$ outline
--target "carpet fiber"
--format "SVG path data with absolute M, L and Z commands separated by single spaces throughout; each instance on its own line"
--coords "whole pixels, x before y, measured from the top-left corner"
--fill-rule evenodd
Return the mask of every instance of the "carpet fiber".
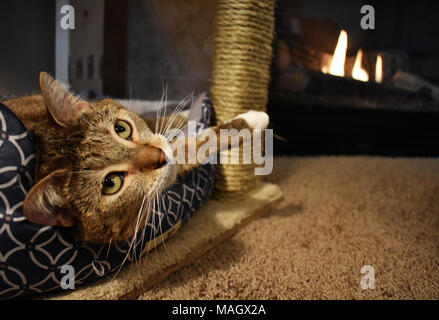
M 178 271 L 142 294 L 139 299 L 358 299 L 439 299 L 439 159 L 396 159 L 372 157 L 275 158 L 273 174 L 265 179 L 281 186 L 285 199 L 266 216 L 252 222 L 233 237 L 220 244 L 196 261 Z M 371 265 L 375 272 L 375 289 L 363 290 L 360 285 L 363 275 L 360 271 L 364 265 Z

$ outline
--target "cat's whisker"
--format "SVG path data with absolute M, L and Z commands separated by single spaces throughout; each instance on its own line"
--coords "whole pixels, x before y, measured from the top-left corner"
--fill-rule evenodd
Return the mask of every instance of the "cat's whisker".
M 160 232 L 162 243 L 166 252 L 169 257 L 170 255 L 170 253 L 165 243 L 165 239 L 163 235 L 162 222 L 162 220 L 160 220 L 159 225 L 160 228 Z M 164 213 L 167 214 L 167 213 L 168 212 Z
M 162 222 L 163 218 L 158 220 L 159 224 L 160 236 L 163 242 Z M 158 195 L 157 198 L 158 198 L 158 202 L 159 212 L 163 211 L 162 210 L 162 201 L 161 203 L 162 198 L 161 195 Z M 157 250 L 157 245 L 156 247 L 156 252 Z
M 120 264 L 117 268 L 117 270 L 113 276 L 112 276 L 111 280 L 113 281 L 117 276 L 123 267 L 124 263 L 125 265 L 126 257 Z
M 141 250 L 138 257 L 136 253 L 136 263 L 139 276 L 139 279 L 141 275 L 140 272 L 141 255 L 142 253 L 144 235 L 145 233 L 145 229 L 143 228 L 140 240 L 137 244 L 136 247 L 140 245 Z M 145 214 L 146 210 L 144 210 L 148 208 L 149 201 L 147 201 L 147 205 L 145 207 L 144 205 L 147 195 L 145 194 L 143 198 L 142 205 L 139 211 L 139 218 L 140 216 L 139 222 L 140 226 L 144 226 L 143 221 Z M 139 226 L 137 226 L 136 231 L 136 238 L 139 231 L 137 230 Z
M 114 279 L 118 274 L 122 268 L 129 256 L 133 247 L 133 245 L 136 240 L 139 221 L 138 217 L 137 216 L 135 227 L 135 232 L 127 250 L 126 254 L 116 273 L 113 278 Z M 142 208 L 144 204 L 144 200 L 146 199 L 146 195 L 143 199 L 141 206 L 141 208 Z M 140 213 L 140 210 L 139 211 Z M 135 257 L 134 258 L 135 260 Z
M 150 200 L 148 200 L 148 204 L 143 213 L 145 224 L 145 228 L 143 233 L 142 234 L 142 248 L 143 246 L 143 242 L 145 241 L 146 231 L 146 226 L 151 215 L 153 211 L 154 199 Z
M 192 106 L 194 98 L 194 95 L 192 91 L 190 94 L 189 94 L 181 100 L 175 109 L 178 113 L 179 112 L 185 108 L 189 103 L 189 101 L 193 101 L 189 104 Z M 190 112 L 190 107 L 189 110 Z
M 161 218 L 159 216 L 160 212 L 160 203 L 159 196 L 160 195 L 156 194 L 157 210 L 154 212 L 157 212 L 157 214 L 154 214 L 153 220 L 154 230 L 155 232 L 153 242 L 154 240 L 154 248 L 153 248 L 155 253 L 157 254 L 157 238 L 156 240 L 157 235 L 157 231 L 155 227 L 156 227 L 156 216 L 158 220 L 159 219 Z
M 178 129 L 170 129 L 172 130 L 170 135 L 167 137 L 166 138 L 167 142 L 169 142 L 173 140 L 180 132 L 180 130 L 184 130 L 187 126 L 187 124 Z
M 146 199 L 145 205 L 141 208 L 140 215 L 139 224 L 140 222 L 139 228 L 141 228 L 142 229 L 141 236 L 139 240 L 137 245 L 143 248 L 143 244 L 145 235 L 145 230 L 148 217 L 148 216 L 151 211 L 151 200 L 147 200 L 147 195 L 145 194 L 144 198 L 144 202 Z M 140 254 L 139 257 L 141 256 Z
M 178 131 L 178 130 L 182 130 L 182 129 L 181 125 L 185 122 L 187 121 L 190 110 L 187 110 L 180 112 L 181 111 L 176 109 L 173 113 L 163 134 L 165 136 L 167 136 L 170 129 Z M 181 120 L 180 118 L 175 126 L 174 123 L 176 120 L 178 115 L 182 115 Z
M 108 261 L 108 258 L 110 250 L 112 245 L 113 239 L 111 239 L 108 244 L 108 247 L 106 256 L 104 261 Z M 111 274 L 113 272 L 110 268 L 110 273 L 105 273 L 105 277 L 111 282 L 112 281 L 114 281 L 115 277 L 116 276 L 112 277 Z M 115 269 L 114 267 L 113 271 Z M 117 273 L 116 274 L 117 276 Z
M 168 143 L 172 142 L 173 138 L 174 139 L 177 135 L 178 137 L 179 131 L 175 129 L 176 130 L 171 131 L 171 134 L 166 139 Z
M 129 256 L 130 251 L 131 249 L 131 245 L 130 245 L 123 260 L 119 266 L 119 267 L 113 278 L 114 279 L 116 278 L 119 272 L 120 272 Z
M 159 195 L 159 194 L 156 195 L 157 203 L 157 211 L 160 215 L 161 209 L 161 199 Z M 156 237 L 154 239 L 154 250 L 157 255 L 157 234 Z M 160 226 L 161 222 L 160 216 L 157 217 L 159 226 Z M 155 223 L 154 224 L 155 226 Z M 160 231 L 161 233 L 161 230 Z
M 157 195 L 156 197 L 152 199 L 152 210 L 149 212 L 152 214 L 151 218 L 148 218 L 148 220 L 151 219 L 153 220 L 152 224 L 154 226 L 150 228 L 150 235 L 148 245 L 148 249 L 147 249 L 145 258 L 146 260 L 148 256 L 151 248 L 152 234 L 154 227 L 156 203 Z
M 139 280 L 141 277 L 141 273 L 140 266 L 142 258 L 143 246 L 143 242 L 145 235 L 145 228 L 143 228 L 140 240 L 140 246 L 141 250 L 137 260 L 137 254 L 136 257 L 136 263 Z M 140 218 L 139 221 L 143 221 L 143 219 L 145 212 L 148 212 L 148 208 L 150 207 L 150 201 L 147 201 L 147 204 L 140 210 L 139 211 Z M 139 243 L 137 243 L 136 247 L 139 246 Z M 145 194 L 144 199 L 146 199 L 146 195 Z M 138 232 L 137 230 L 136 234 L 137 236 L 137 232 Z
M 169 120 L 167 125 L 163 133 L 164 136 L 167 132 L 169 128 L 173 125 L 175 120 L 180 112 L 186 107 L 189 102 L 189 100 L 192 100 L 193 102 L 193 93 L 191 93 L 180 101 L 176 108 L 175 108 L 170 116 L 170 120 Z M 189 115 L 190 109 L 186 111 L 185 111 L 186 113 L 187 111 Z M 175 127 L 179 127 L 179 124 L 178 126 Z
M 191 110 L 187 110 L 180 113 L 178 114 L 183 115 L 176 125 L 170 126 L 167 129 L 164 135 L 167 141 L 168 142 L 169 142 L 173 139 L 183 130 L 188 126 L 188 116 Z M 174 119 L 171 121 L 173 122 L 176 120 Z M 186 123 L 183 127 L 184 122 L 186 122 Z
M 165 119 L 167 110 L 168 100 L 167 91 L 168 87 L 166 85 L 166 92 L 164 108 L 162 108 L 163 110 L 162 118 L 162 122 L 160 130 L 160 134 L 163 135 L 163 131 L 165 124 Z
M 173 125 L 174 120 L 178 114 L 180 112 L 186 115 L 185 116 L 182 120 L 181 118 L 178 124 L 177 124 L 176 128 L 179 128 L 182 123 L 187 120 L 187 116 L 188 116 L 191 110 L 191 108 L 188 109 L 182 112 L 181 111 L 188 105 L 190 100 L 192 101 L 190 104 L 192 108 L 194 98 L 194 94 L 192 93 L 191 93 L 185 97 L 177 106 L 174 111 L 173 115 L 175 115 L 171 123 L 170 121 L 170 125 Z
M 145 195 L 142 200 L 142 202 L 139 210 L 137 216 L 136 223 L 134 227 L 134 235 L 132 241 L 131 247 L 132 247 L 135 252 L 138 245 L 137 242 L 137 237 L 141 223 L 142 217 L 142 213 L 146 198 L 146 195 Z M 138 270 L 139 268 L 139 266 L 137 258 L 137 254 L 134 254 L 134 263 L 137 264 Z
M 187 111 L 188 115 L 185 115 L 185 117 L 181 119 L 180 120 L 177 124 L 176 126 L 177 130 L 182 130 L 188 126 L 188 122 L 187 118 L 189 114 L 189 111 L 188 113 Z M 182 126 L 184 122 L 187 122 L 184 126 Z
M 108 244 L 108 247 L 105 259 L 106 262 L 108 259 L 109 253 L 111 248 L 112 240 L 113 239 L 111 239 Z
M 162 117 L 162 119 L 161 124 L 159 132 L 162 135 L 166 135 L 166 134 L 171 126 L 172 127 L 175 121 L 175 120 L 181 111 L 188 105 L 191 99 L 193 104 L 193 93 L 192 93 L 188 95 L 180 101 L 169 116 L 166 116 L 168 103 L 167 102 L 167 91 L 166 94 L 166 103 L 163 109 L 163 113 L 158 114 Z M 169 120 L 168 120 L 165 125 L 165 118 L 169 118 Z
M 144 243 L 146 231 L 146 225 L 148 217 L 149 212 L 151 212 L 151 208 L 152 202 L 148 200 L 147 204 L 144 209 L 142 213 L 142 219 L 145 218 L 145 224 L 143 228 L 141 237 L 141 241 L 140 245 L 142 249 L 142 252 L 139 257 L 139 264 L 140 262 L 140 261 L 143 257 L 142 253 L 144 252 Z
M 166 110 L 167 100 L 167 93 L 168 87 L 166 83 L 163 94 L 162 99 L 160 102 L 159 108 L 157 114 L 157 115 L 159 119 L 159 127 L 157 131 L 160 135 L 161 134 L 164 123 L 164 119 Z M 164 98 L 164 102 L 163 100 Z
M 155 133 L 159 133 L 159 127 L 160 115 L 160 111 L 162 107 L 162 104 L 164 100 L 165 93 L 165 89 L 163 89 L 162 97 L 161 97 L 160 101 L 157 105 L 156 112 L 156 118 Z M 162 82 L 162 87 L 164 87 L 164 85 Z

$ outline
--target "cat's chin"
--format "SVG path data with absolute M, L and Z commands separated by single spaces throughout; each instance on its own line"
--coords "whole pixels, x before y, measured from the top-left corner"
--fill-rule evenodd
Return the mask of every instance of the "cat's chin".
M 154 190 L 153 194 L 148 195 L 151 199 L 154 195 L 162 193 L 162 192 L 175 183 L 177 176 L 177 168 L 175 164 L 166 164 L 165 166 L 159 169 L 161 171 L 159 176 L 151 190 Z
M 158 193 L 162 193 L 164 191 L 169 187 L 175 183 L 177 176 L 177 170 L 175 165 L 173 164 L 168 164 L 162 168 L 163 172 L 160 176 L 160 177 L 156 183 L 156 189 Z

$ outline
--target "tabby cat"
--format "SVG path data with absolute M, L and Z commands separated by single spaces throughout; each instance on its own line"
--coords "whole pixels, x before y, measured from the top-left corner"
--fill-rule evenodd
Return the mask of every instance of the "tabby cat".
M 172 128 L 176 116 L 159 119 L 143 119 L 127 109 L 114 100 L 106 99 L 93 103 L 80 100 L 73 95 L 47 73 L 41 72 L 39 79 L 41 94 L 9 100 L 2 102 L 18 116 L 28 130 L 33 133 L 36 156 L 35 183 L 26 196 L 23 207 L 24 214 L 29 221 L 38 224 L 73 228 L 80 239 L 85 241 L 106 243 L 123 241 L 135 235 L 136 231 L 146 223 L 148 217 L 149 203 L 154 200 L 155 196 L 174 183 L 179 176 L 201 164 L 180 164 L 170 161 L 174 156 L 173 149 L 163 133 L 158 133 L 159 126 Z M 219 136 L 219 129 L 265 128 L 268 123 L 268 116 L 262 112 L 251 111 L 226 122 L 222 122 L 211 128 Z M 186 149 L 189 139 L 196 139 L 197 149 L 207 140 L 201 135 L 183 140 Z

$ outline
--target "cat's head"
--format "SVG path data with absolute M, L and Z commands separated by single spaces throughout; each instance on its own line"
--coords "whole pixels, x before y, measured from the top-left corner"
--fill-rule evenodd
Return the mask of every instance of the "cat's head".
M 53 124 L 51 128 L 54 141 L 58 144 L 60 150 L 53 150 L 54 158 L 59 157 L 59 161 L 44 173 L 44 177 L 35 184 L 26 196 L 23 207 L 24 213 L 28 220 L 40 224 L 74 228 L 82 240 L 94 242 L 118 242 L 133 236 L 137 230 L 145 224 L 149 207 L 154 200 L 155 196 L 175 181 L 176 175 L 175 166 L 167 161 L 172 155 L 171 148 L 164 136 L 152 132 L 144 120 L 115 101 L 107 98 L 92 105 L 73 96 L 51 77 L 45 73 L 40 73 L 40 84 L 42 95 Z

